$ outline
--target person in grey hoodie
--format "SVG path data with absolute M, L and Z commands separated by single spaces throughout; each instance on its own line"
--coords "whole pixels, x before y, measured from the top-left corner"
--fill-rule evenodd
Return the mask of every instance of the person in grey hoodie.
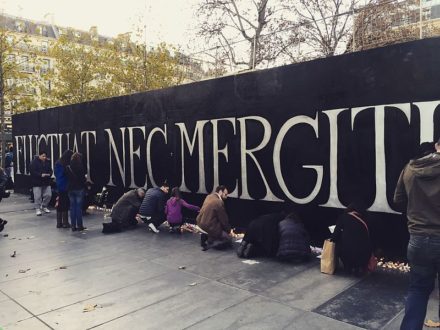
M 429 297 L 435 286 L 435 280 L 440 267 L 440 139 L 435 145 L 435 151 L 430 143 L 422 143 L 418 157 L 410 161 L 402 171 L 397 184 L 394 196 L 395 205 L 406 210 L 410 238 L 407 250 L 408 260 L 411 268 L 410 273 L 410 281 L 405 309 L 405 314 L 400 329 L 422 329 L 426 312 Z

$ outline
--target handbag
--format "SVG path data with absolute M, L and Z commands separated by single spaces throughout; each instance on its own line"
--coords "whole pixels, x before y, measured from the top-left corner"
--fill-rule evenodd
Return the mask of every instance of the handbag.
M 336 244 L 330 240 L 328 239 L 324 241 L 324 243 L 323 248 L 321 256 L 321 272 L 326 274 L 330 274 L 330 275 L 334 274 L 337 264 L 336 256 L 335 251 Z
M 376 269 L 378 261 L 372 252 L 367 265 L 367 269 L 369 272 L 373 272 Z M 356 219 L 360 221 L 365 227 L 369 237 L 369 230 L 367 224 L 361 219 L 357 213 L 358 212 L 352 212 L 348 213 Z

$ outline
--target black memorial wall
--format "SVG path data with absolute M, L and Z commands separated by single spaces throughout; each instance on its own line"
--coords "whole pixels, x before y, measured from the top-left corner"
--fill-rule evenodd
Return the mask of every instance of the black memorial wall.
M 17 153 L 15 173 L 17 190 L 24 190 L 29 186 L 28 163 L 38 149 L 45 149 L 53 162 L 67 148 L 78 150 L 85 156 L 89 178 L 98 186 L 110 186 L 118 194 L 132 187 L 158 185 L 165 180 L 187 192 L 187 200 L 200 204 L 207 193 L 211 192 L 217 184 L 225 184 L 232 193 L 226 204 L 233 224 L 242 227 L 259 214 L 284 208 L 288 204 L 294 206 L 316 238 L 321 239 L 326 235 L 325 228 L 333 223 L 344 206 L 357 199 L 363 199 L 369 208 L 372 234 L 377 246 L 391 253 L 402 254 L 407 238 L 404 216 L 396 212 L 392 204 L 393 191 L 401 169 L 414 154 L 420 141 L 432 141 L 439 136 L 440 94 L 440 38 L 413 42 L 265 70 L 246 73 L 160 90 L 56 108 L 13 116 L 13 132 Z

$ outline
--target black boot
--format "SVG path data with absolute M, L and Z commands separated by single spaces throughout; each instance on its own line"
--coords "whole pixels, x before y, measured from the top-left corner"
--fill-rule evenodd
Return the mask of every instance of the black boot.
M 3 231 L 4 227 L 7 223 L 7 221 L 2 219 L 0 219 L 0 232 Z
M 207 243 L 208 239 L 208 235 L 204 233 L 202 233 L 201 236 L 201 241 L 200 243 L 203 251 L 206 251 L 208 249 L 208 245 Z
M 69 228 L 71 227 L 68 220 L 68 211 L 64 211 L 63 213 L 62 211 L 62 228 Z
M 247 242 L 243 240 L 240 244 L 240 245 L 237 250 L 237 255 L 239 258 L 243 258 L 244 256 L 244 252 L 248 243 L 249 242 Z
M 255 256 L 255 246 L 253 244 L 249 243 L 248 243 L 245 248 L 243 252 L 243 257 L 246 258 L 251 258 Z
M 58 211 L 57 212 L 56 214 L 57 218 L 57 223 L 56 228 L 62 228 L 62 212 Z

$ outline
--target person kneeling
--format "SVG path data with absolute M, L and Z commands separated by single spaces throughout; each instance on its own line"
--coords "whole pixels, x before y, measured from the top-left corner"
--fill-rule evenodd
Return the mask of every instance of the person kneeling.
M 120 198 L 114 206 L 113 206 L 111 214 L 112 222 L 110 223 L 103 223 L 103 233 L 109 233 L 120 232 L 124 229 L 137 225 L 138 222 L 136 218 L 143 199 L 145 195 L 145 191 L 141 188 L 140 188 L 126 192 L 123 196 L 120 197 Z
M 310 242 L 310 238 L 300 218 L 294 213 L 290 213 L 286 218 L 279 223 L 279 233 L 280 237 L 279 246 L 277 254 L 277 258 L 283 261 L 294 262 L 304 262 L 309 260 L 311 255 Z
M 344 266 L 344 270 L 348 273 L 353 273 L 356 275 L 360 275 L 367 271 L 368 262 L 372 254 L 372 246 L 369 235 L 368 223 L 365 220 L 365 207 L 360 203 L 351 203 L 342 215 L 338 218 L 334 232 L 332 236 L 332 241 L 336 242 L 336 255 L 341 259 Z
M 171 198 L 167 202 L 165 208 L 165 212 L 170 228 L 170 233 L 181 233 L 181 227 L 183 223 L 182 208 L 183 207 L 193 211 L 197 212 L 201 209 L 199 207 L 188 203 L 182 199 L 180 191 L 178 187 L 173 187 L 171 194 Z
M 284 219 L 286 215 L 283 211 L 282 212 L 274 213 L 262 215 L 252 220 L 249 224 L 245 234 L 241 243 L 237 250 L 237 256 L 240 258 L 250 258 L 262 256 L 267 257 L 275 257 L 277 253 L 279 245 L 279 233 L 278 224 Z
M 218 186 L 215 191 L 216 192 L 207 196 L 197 217 L 197 225 L 208 234 L 202 234 L 201 239 L 201 244 L 204 251 L 210 248 L 219 249 L 225 249 L 232 246 L 232 239 L 231 235 L 232 231 L 223 201 L 227 198 L 228 192 L 226 186 Z

